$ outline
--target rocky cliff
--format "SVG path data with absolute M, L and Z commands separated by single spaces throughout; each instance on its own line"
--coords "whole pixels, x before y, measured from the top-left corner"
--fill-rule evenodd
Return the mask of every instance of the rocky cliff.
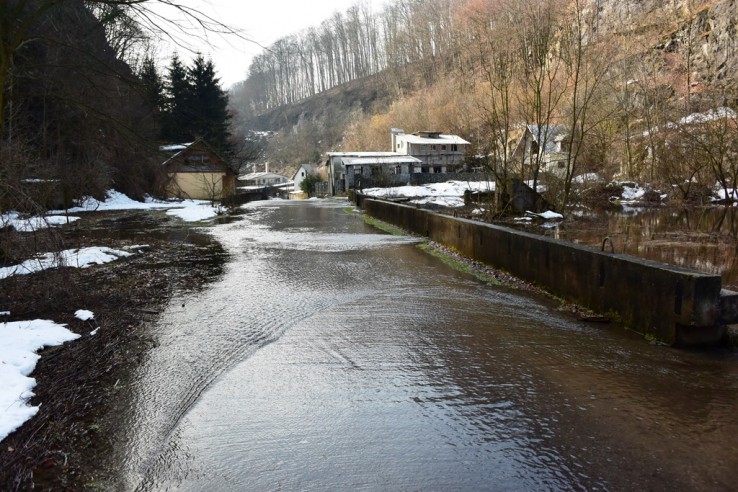
M 736 34 L 738 23 L 738 11 L 735 0 L 592 0 L 587 7 L 598 10 L 597 25 L 591 28 L 614 34 L 642 47 L 651 63 L 659 65 L 659 70 L 672 71 L 672 80 L 688 80 L 682 87 L 675 87 L 676 94 L 683 96 L 689 86 L 691 94 L 698 95 L 706 91 L 713 97 L 719 94 L 726 99 L 725 103 L 738 103 L 738 40 Z

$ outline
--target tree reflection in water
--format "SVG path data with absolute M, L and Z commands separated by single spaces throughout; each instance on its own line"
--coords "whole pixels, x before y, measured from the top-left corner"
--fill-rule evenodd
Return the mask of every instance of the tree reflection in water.
M 642 208 L 623 206 L 622 210 L 599 212 L 581 209 L 573 210 L 561 224 L 554 228 L 544 229 L 534 226 L 530 232 L 538 232 L 547 236 L 591 246 L 600 249 L 604 238 L 608 237 L 613 241 L 615 253 L 623 253 L 714 274 L 720 274 L 723 279 L 723 287 L 738 290 L 738 207 L 721 206 L 690 208 L 656 207 Z

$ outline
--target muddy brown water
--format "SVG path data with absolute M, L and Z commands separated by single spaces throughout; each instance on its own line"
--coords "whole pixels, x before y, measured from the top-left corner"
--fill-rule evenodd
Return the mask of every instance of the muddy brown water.
M 610 238 L 604 245 L 605 250 L 628 254 L 722 276 L 723 287 L 738 291 L 738 207 L 722 206 L 688 208 L 674 207 L 642 207 L 625 205 L 621 208 L 608 211 L 598 212 L 587 209 L 571 210 L 560 224 L 549 224 L 547 228 L 534 223 L 523 227 L 529 231 L 602 249 L 605 238 Z
M 552 301 L 508 288 L 489 285 L 454 270 L 418 249 L 413 238 L 389 236 L 367 226 L 344 200 L 276 201 L 252 203 L 238 220 L 209 229 L 229 254 L 222 275 L 204 291 L 174 298 L 152 331 L 157 344 L 137 371 L 130 406 L 120 417 L 123 437 L 118 447 L 119 473 L 111 487 L 121 490 L 635 490 L 732 490 L 738 482 L 738 357 L 725 351 L 689 352 L 654 346 L 617 326 L 583 324 L 558 311 Z

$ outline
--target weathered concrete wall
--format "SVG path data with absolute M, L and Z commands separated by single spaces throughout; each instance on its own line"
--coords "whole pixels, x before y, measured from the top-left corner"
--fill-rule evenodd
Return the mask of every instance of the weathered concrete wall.
M 592 248 L 522 232 L 499 226 L 446 216 L 410 206 L 371 199 L 358 195 L 356 203 L 370 215 L 453 248 L 462 254 L 508 272 L 520 278 L 533 283 L 558 296 L 585 306 L 599 313 L 614 314 L 627 326 L 637 331 L 654 336 L 670 344 L 687 346 L 719 343 L 725 332 L 720 316 L 721 277 L 625 255 L 599 251 Z

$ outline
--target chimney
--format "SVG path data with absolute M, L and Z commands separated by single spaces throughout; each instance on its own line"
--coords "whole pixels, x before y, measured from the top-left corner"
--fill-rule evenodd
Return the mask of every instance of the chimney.
M 265 162 L 265 173 L 268 173 L 269 171 L 269 163 L 267 162 Z

